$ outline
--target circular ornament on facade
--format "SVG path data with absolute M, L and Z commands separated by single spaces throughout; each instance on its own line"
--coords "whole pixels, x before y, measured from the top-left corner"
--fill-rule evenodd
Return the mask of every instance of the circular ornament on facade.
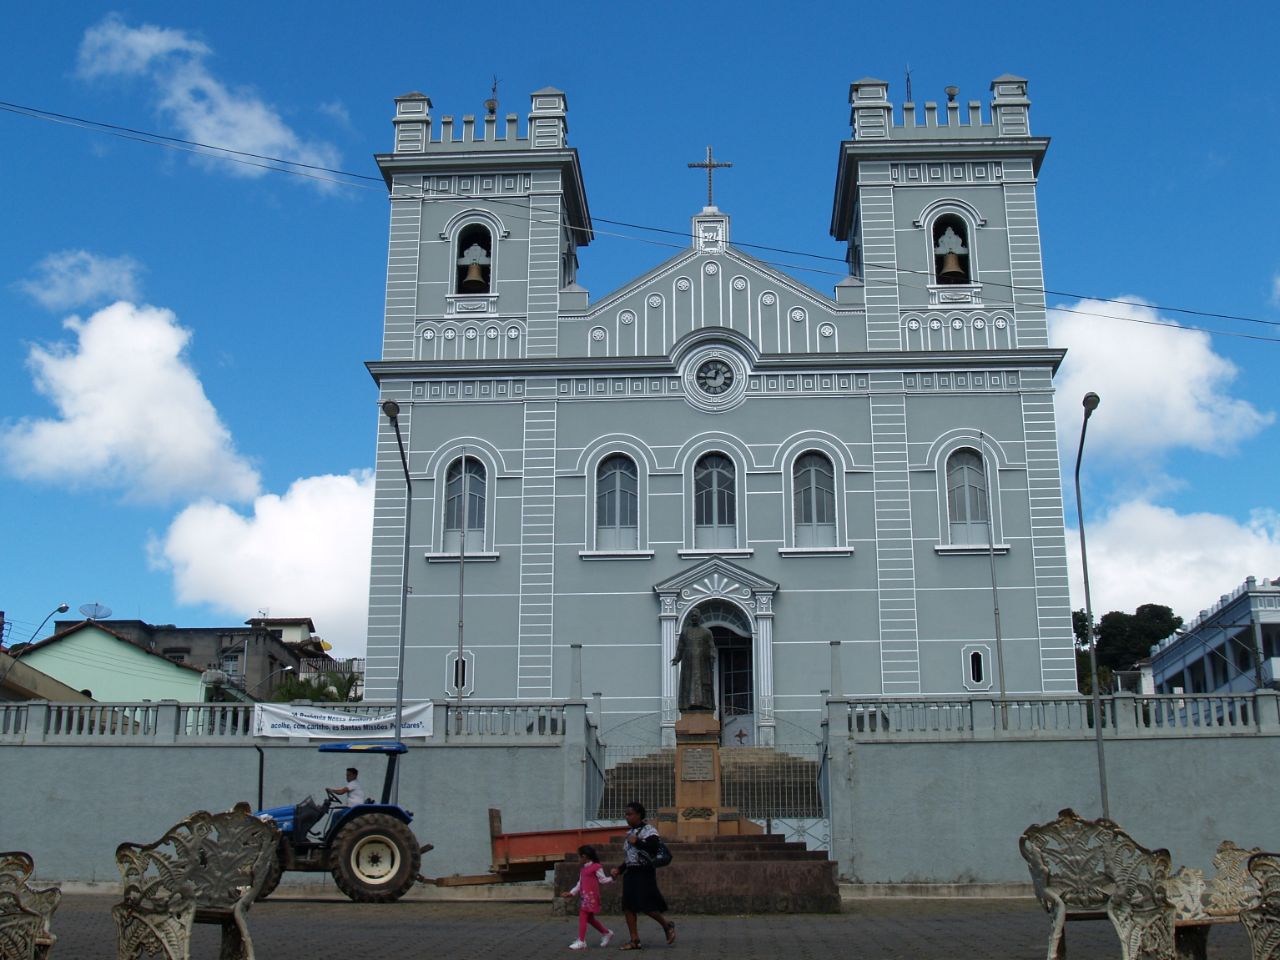
M 593 328 L 590 335 L 592 340 L 598 342 L 605 339 L 605 332 L 602 328 L 596 327 L 598 328 Z
M 747 285 L 745 278 L 737 277 L 732 282 L 733 289 L 740 291 L 745 289 Z
M 676 289 L 683 292 L 689 290 L 691 286 L 690 280 L 682 277 L 676 281 Z
M 715 275 L 719 269 L 718 264 L 714 262 L 710 262 L 705 265 L 704 270 L 707 275 Z
M 909 320 L 907 325 L 909 330 L 914 331 L 918 331 L 921 326 L 919 319 L 914 319 Z
M 498 338 L 498 329 L 495 327 L 491 327 L 486 330 L 486 338 L 492 340 Z
M 655 294 L 650 296 L 647 301 L 649 306 L 655 308 L 662 306 L 662 300 L 661 296 Z
M 507 334 L 508 338 L 513 340 L 519 338 L 520 332 L 518 327 L 512 327 L 507 329 Z
M 429 341 L 435 339 L 436 333 L 433 329 L 426 329 L 423 334 L 424 339 Z
M 478 333 L 475 328 L 467 328 L 465 331 L 465 335 L 466 339 L 471 340 L 476 340 Z
M 973 328 L 980 330 L 985 328 L 986 324 L 985 320 L 981 318 L 976 318 L 973 322 Z
M 624 310 L 619 313 L 619 320 L 622 324 L 627 325 L 631 324 L 635 321 L 636 317 L 635 313 L 630 310 Z
M 761 301 L 764 305 L 769 306 L 774 304 L 776 299 L 775 295 L 772 293 L 766 293 L 761 296 Z
M 796 307 L 791 309 L 789 313 L 790 319 L 794 322 L 804 322 L 807 318 L 807 312 L 802 308 Z
M 452 340 L 456 338 L 456 331 L 451 328 L 444 330 L 444 337 L 448 340 Z
M 951 321 L 951 325 L 953 329 L 958 330 L 962 329 L 963 325 L 963 321 L 959 318 L 955 318 Z
M 994 322 L 997 329 L 1005 329 L 1007 325 L 1006 319 L 1002 317 L 998 317 Z
M 942 328 L 942 320 L 935 318 L 930 321 L 929 325 L 931 330 L 937 331 Z
M 822 324 L 819 329 L 819 332 L 822 337 L 829 338 L 833 336 L 835 332 L 835 329 L 833 325 L 828 323 L 829 324 Z

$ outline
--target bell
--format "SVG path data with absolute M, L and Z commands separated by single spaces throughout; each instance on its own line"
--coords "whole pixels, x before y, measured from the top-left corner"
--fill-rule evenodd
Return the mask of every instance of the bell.
M 958 254 L 952 252 L 948 252 L 943 255 L 941 268 L 938 273 L 938 281 L 945 283 L 967 283 L 967 273 L 961 263 Z
M 475 261 L 468 264 L 466 273 L 460 284 L 460 291 L 467 293 L 482 293 L 488 291 L 488 284 L 484 277 L 481 265 Z

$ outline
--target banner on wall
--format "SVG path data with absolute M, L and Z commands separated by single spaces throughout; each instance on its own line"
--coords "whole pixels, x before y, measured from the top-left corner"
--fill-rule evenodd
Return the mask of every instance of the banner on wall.
M 395 732 L 395 712 L 393 707 L 376 714 L 355 714 L 315 707 L 268 703 L 259 703 L 254 705 L 253 730 L 255 736 L 272 737 L 351 740 L 362 739 L 392 739 Z M 432 705 L 429 701 L 404 705 L 400 738 L 406 739 L 432 736 L 433 716 Z

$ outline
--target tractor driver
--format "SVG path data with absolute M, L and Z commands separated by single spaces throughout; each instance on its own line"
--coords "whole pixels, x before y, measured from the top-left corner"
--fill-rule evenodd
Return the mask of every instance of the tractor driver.
M 336 795 L 346 795 L 344 805 L 348 807 L 354 807 L 366 801 L 366 792 L 358 780 L 358 770 L 352 767 L 346 769 L 346 779 L 347 783 L 345 787 L 330 788 L 329 792 Z

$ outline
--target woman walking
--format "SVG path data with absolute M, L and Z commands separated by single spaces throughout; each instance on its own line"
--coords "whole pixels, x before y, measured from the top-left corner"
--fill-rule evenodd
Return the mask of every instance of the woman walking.
M 600 947 L 607 947 L 613 935 L 611 930 L 603 925 L 596 916 L 601 910 L 600 885 L 611 883 L 613 878 L 606 875 L 599 862 L 598 855 L 593 847 L 584 844 L 577 851 L 581 865 L 578 884 L 562 896 L 570 900 L 574 895 L 581 894 L 578 932 L 577 939 L 569 945 L 572 950 L 586 949 L 587 945 L 585 938 L 588 924 L 601 934 Z
M 673 944 L 676 936 L 675 925 L 664 917 L 663 912 L 669 909 L 657 884 L 654 863 L 659 847 L 659 832 L 645 820 L 646 810 L 640 802 L 630 802 L 626 808 L 625 817 L 629 830 L 624 841 L 624 862 L 611 871 L 612 875 L 622 877 L 622 904 L 630 938 L 620 949 L 635 950 L 642 947 L 637 928 L 637 914 L 643 913 L 655 920 L 663 929 L 667 944 Z

